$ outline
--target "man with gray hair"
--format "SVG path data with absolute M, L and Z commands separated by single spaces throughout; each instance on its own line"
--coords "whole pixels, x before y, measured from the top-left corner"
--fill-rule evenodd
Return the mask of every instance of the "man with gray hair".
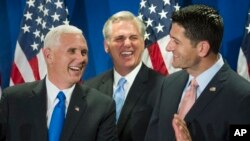
M 45 37 L 43 50 L 44 56 L 47 66 L 47 75 L 43 80 L 21 84 L 22 85 L 13 86 L 5 89 L 0 103 L 0 140 L 17 141 L 21 140 L 44 141 L 70 141 L 82 140 L 87 141 L 112 141 L 117 139 L 115 129 L 115 104 L 113 100 L 97 91 L 79 83 L 78 83 L 88 62 L 88 52 L 87 43 L 83 35 L 81 30 L 73 26 L 67 25 L 61 25 L 51 30 Z
M 85 82 L 88 85 L 104 93 L 110 97 L 113 97 L 116 102 L 116 118 L 118 133 L 118 137 L 120 141 L 143 141 L 155 102 L 156 97 L 161 91 L 165 77 L 161 75 L 149 68 L 143 63 L 141 58 L 144 50 L 144 40 L 145 26 L 139 18 L 135 16 L 130 12 L 126 11 L 122 11 L 115 14 L 108 19 L 103 27 L 104 45 L 105 52 L 109 54 L 113 60 L 114 68 L 92 79 Z

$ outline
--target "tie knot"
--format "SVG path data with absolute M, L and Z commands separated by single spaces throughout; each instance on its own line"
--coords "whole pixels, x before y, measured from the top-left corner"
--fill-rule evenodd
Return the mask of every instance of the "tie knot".
M 191 82 L 190 86 L 194 88 L 197 88 L 198 87 L 198 83 L 197 83 L 196 79 L 192 79 Z
M 121 79 L 120 77 L 120 81 L 119 79 L 117 86 L 118 84 L 118 87 L 121 87 L 122 85 L 122 88 L 127 81 L 123 76 Z
M 63 92 L 61 91 L 60 91 L 57 96 L 57 97 L 60 101 L 64 101 L 66 98 Z

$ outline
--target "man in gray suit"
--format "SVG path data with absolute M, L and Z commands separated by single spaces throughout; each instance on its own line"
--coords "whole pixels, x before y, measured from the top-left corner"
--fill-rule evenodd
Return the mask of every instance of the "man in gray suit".
M 162 85 L 165 79 L 165 77 L 157 73 L 148 67 L 143 63 L 141 59 L 144 48 L 144 39 L 145 27 L 141 20 L 139 19 L 131 13 L 126 11 L 122 11 L 115 14 L 108 19 L 104 26 L 103 30 L 105 51 L 110 54 L 114 64 L 114 68 L 92 79 L 85 82 L 88 85 L 99 90 L 104 93 L 110 97 L 115 97 L 114 93 L 117 88 L 117 84 L 120 78 L 125 78 L 126 82 L 124 86 L 125 93 L 124 94 L 124 104 L 120 112 L 117 110 L 120 114 L 117 118 L 118 137 L 120 141 L 143 141 L 150 117 L 151 117 L 152 111 L 155 104 L 156 97 L 161 93 L 162 89 Z
M 174 116 L 179 119 L 183 119 L 186 123 L 193 141 L 229 141 L 230 125 L 237 124 L 243 125 L 250 124 L 250 83 L 241 77 L 233 71 L 222 57 L 219 52 L 220 47 L 223 35 L 223 22 L 221 17 L 215 9 L 204 5 L 192 5 L 175 12 L 172 16 L 172 26 L 170 32 L 170 41 L 165 49 L 173 53 L 172 66 L 184 69 L 168 76 L 165 84 L 166 88 L 165 90 L 159 98 L 147 131 L 146 141 L 171 141 L 175 140 L 174 128 L 172 126 L 172 119 L 175 113 L 179 113 Z M 191 108 L 184 114 L 180 111 L 184 111 L 181 107 L 188 101 L 187 96 L 193 97 L 190 94 L 195 94 Z
M 88 60 L 88 50 L 86 41 L 82 34 L 81 30 L 73 26 L 67 25 L 61 25 L 51 30 L 46 36 L 44 42 L 44 47 L 43 51 L 47 67 L 48 74 L 43 80 L 23 84 L 7 88 L 3 91 L 3 95 L 0 104 L 0 140 L 17 141 L 45 141 L 50 138 L 50 141 L 77 141 L 81 140 L 88 141 L 112 141 L 117 139 L 116 135 L 115 120 L 115 104 L 113 100 L 98 91 L 78 83 L 87 64 Z M 54 131 L 56 128 L 51 129 L 50 124 L 57 120 L 51 120 L 54 115 L 54 110 L 61 99 L 57 99 L 58 92 L 64 92 L 65 104 L 62 104 L 65 110 L 61 110 L 66 113 L 63 118 L 62 127 L 61 131 Z M 53 133 L 60 133 L 57 139 L 51 139 Z

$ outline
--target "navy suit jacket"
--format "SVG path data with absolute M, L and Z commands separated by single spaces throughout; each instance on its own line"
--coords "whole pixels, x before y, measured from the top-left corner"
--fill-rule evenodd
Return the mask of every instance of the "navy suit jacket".
M 47 116 L 46 118 L 47 110 L 47 98 L 45 80 L 27 83 L 7 88 L 3 91 L 3 95 L 0 104 L 0 140 L 17 141 L 44 141 L 48 140 Z M 113 100 L 96 90 L 80 84 L 76 84 L 71 97 L 60 141 L 111 141 L 117 139 L 115 123 L 115 104 Z
M 162 88 L 165 77 L 157 73 L 143 64 L 138 73 L 129 91 L 121 112 L 117 125 L 118 129 L 118 137 L 120 141 L 143 141 L 144 139 L 148 124 L 155 104 L 156 98 L 161 92 L 163 88 Z M 85 82 L 88 86 L 95 88 L 100 91 L 111 97 L 112 97 L 113 93 L 113 84 L 114 78 L 113 73 L 114 75 L 113 69 L 107 72 L 92 79 Z
M 250 124 L 250 83 L 241 77 L 237 74 L 225 63 L 222 68 L 217 73 L 208 84 L 189 112 L 186 114 L 185 120 L 190 131 L 193 141 L 229 141 L 229 129 L 230 125 L 235 124 Z M 159 98 L 155 109 L 147 132 L 146 141 L 171 141 L 175 140 L 175 136 L 174 131 L 172 127 L 172 121 L 174 113 L 177 113 L 178 108 L 184 88 L 188 80 L 189 75 L 185 70 L 181 70 L 168 76 L 165 85 L 165 90 Z

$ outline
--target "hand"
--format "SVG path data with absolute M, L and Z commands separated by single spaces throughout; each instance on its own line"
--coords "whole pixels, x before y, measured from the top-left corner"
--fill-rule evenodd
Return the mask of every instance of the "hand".
M 175 114 L 173 119 L 172 121 L 172 125 L 174 129 L 176 140 L 177 141 L 192 141 L 189 131 L 186 124 L 184 120 L 182 120 L 178 114 Z

